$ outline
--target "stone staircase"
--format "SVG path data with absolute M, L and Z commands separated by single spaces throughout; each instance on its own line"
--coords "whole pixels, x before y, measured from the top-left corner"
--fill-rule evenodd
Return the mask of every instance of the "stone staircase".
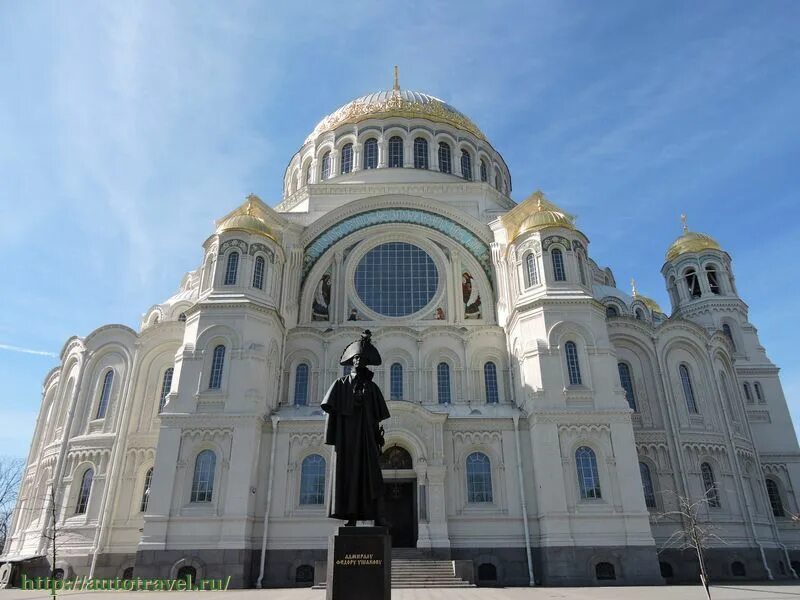
M 415 549 L 393 548 L 391 569 L 393 589 L 408 588 L 458 588 L 475 587 L 474 585 L 456 576 L 455 571 L 455 563 L 451 560 L 436 559 L 423 550 Z M 325 583 L 315 585 L 314 589 L 325 589 Z

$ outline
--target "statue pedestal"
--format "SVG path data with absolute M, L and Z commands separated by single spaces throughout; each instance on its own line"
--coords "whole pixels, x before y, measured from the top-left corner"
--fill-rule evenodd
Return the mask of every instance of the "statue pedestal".
M 341 527 L 329 538 L 326 600 L 391 600 L 391 537 L 387 527 Z

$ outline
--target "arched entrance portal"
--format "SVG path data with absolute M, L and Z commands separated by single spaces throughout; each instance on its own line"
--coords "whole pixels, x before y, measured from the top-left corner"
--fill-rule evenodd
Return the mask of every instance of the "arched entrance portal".
M 418 520 L 416 499 L 417 493 L 416 473 L 413 469 L 413 462 L 410 453 L 402 447 L 395 444 L 387 448 L 383 453 L 380 461 L 384 482 L 384 507 L 392 538 L 392 546 L 403 548 L 417 548 L 417 524 Z

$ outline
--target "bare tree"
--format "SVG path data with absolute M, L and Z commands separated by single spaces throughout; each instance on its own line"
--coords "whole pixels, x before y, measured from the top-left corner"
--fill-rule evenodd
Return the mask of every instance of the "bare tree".
M 710 581 L 706 567 L 705 556 L 705 550 L 713 543 L 727 543 L 715 533 L 716 528 L 710 521 L 701 519 L 702 513 L 706 513 L 710 501 L 716 499 L 717 489 L 711 488 L 700 498 L 694 501 L 690 498 L 676 493 L 677 509 L 658 514 L 656 518 L 660 520 L 668 520 L 677 522 L 680 526 L 664 543 L 659 552 L 667 549 L 690 550 L 695 551 L 699 563 L 700 579 L 709 600 L 711 600 L 710 587 Z
M 21 479 L 24 466 L 24 461 L 18 458 L 4 457 L 0 457 L 0 554 L 2 554 L 7 541 L 10 536 L 10 527 L 14 509 L 18 496 Z

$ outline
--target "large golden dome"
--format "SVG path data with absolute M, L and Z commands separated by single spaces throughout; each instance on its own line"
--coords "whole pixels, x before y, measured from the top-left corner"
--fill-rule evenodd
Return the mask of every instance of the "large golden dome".
M 525 233 L 551 227 L 559 227 L 575 231 L 574 217 L 547 199 L 541 191 L 536 191 L 513 209 L 501 218 L 509 233 L 509 239 L 512 240 Z
M 683 234 L 674 241 L 667 251 L 666 256 L 666 261 L 671 261 L 683 254 L 687 253 L 700 252 L 704 250 L 721 250 L 721 246 L 712 238 L 705 234 L 697 232 L 689 231 L 686 221 L 685 215 L 682 215 L 683 229 Z
M 483 141 L 487 141 L 484 135 L 468 117 L 447 103 L 430 95 L 410 90 L 401 90 L 397 85 L 391 90 L 378 92 L 359 97 L 341 107 L 321 120 L 307 138 L 306 143 L 323 133 L 334 130 L 343 125 L 356 123 L 369 119 L 379 119 L 392 117 L 413 118 L 420 118 L 439 123 L 447 124 L 466 131 Z

